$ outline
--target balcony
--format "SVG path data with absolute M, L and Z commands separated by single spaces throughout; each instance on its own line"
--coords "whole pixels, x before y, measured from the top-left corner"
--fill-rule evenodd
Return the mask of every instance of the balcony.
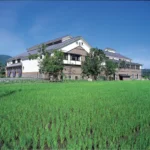
M 66 64 L 79 65 L 81 65 L 81 61 L 77 61 L 69 60 L 63 60 L 63 63 Z
M 81 56 L 77 54 L 66 54 L 64 55 L 65 57 L 63 61 L 64 64 L 77 65 L 81 65 Z
M 14 60 L 7 62 L 7 67 L 10 66 L 22 63 L 21 59 L 16 59 L 18 60 Z

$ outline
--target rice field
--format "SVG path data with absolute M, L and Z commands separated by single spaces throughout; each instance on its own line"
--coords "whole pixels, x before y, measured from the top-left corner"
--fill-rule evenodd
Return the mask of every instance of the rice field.
M 83 149 L 81 150 L 90 149 L 119 149 L 150 149 L 150 81 L 129 81 L 117 82 L 113 81 L 111 82 L 79 82 L 57 83 L 14 83 L 0 84 L 0 149 L 68 149 Z

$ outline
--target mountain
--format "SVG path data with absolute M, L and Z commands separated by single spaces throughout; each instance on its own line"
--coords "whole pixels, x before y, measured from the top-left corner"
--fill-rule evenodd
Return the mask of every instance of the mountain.
M 0 55 L 0 61 L 2 64 L 6 64 L 7 60 L 10 58 L 11 58 L 11 56 L 5 55 Z

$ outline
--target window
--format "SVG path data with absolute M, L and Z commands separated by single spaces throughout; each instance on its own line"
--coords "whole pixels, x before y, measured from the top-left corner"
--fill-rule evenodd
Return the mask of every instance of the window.
M 42 55 L 40 55 L 40 59 L 42 59 Z
M 79 42 L 79 46 L 83 45 L 83 42 Z
M 78 80 L 78 76 L 75 76 L 75 80 Z
M 55 42 L 52 44 L 57 44 L 62 43 L 62 40 L 60 40 Z
M 138 73 L 137 75 L 137 80 L 138 78 Z
M 138 66 L 137 64 L 136 69 L 139 70 L 140 68 L 139 64 Z
M 64 53 L 64 60 L 68 60 L 68 54 Z
M 12 60 L 12 63 L 15 64 L 15 60 Z
M 76 61 L 80 61 L 80 55 L 71 54 L 71 60 Z
M 71 79 L 71 76 L 68 76 L 69 79 Z
M 19 63 L 22 61 L 19 59 L 16 61 Z
M 60 41 L 51 42 L 45 45 L 49 46 L 57 44 L 62 43 L 62 40 L 58 40 Z
M 133 65 L 131 65 L 131 69 L 135 69 L 135 66 Z
M 130 69 L 130 65 L 128 64 L 126 65 L 127 69 Z

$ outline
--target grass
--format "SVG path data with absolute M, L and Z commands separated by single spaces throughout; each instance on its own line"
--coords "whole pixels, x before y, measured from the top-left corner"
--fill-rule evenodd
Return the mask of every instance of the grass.
M 142 149 L 150 149 L 150 81 L 137 81 L 115 82 L 111 82 L 79 82 L 57 83 L 26 83 L 0 84 L 0 149 L 84 149 Z

